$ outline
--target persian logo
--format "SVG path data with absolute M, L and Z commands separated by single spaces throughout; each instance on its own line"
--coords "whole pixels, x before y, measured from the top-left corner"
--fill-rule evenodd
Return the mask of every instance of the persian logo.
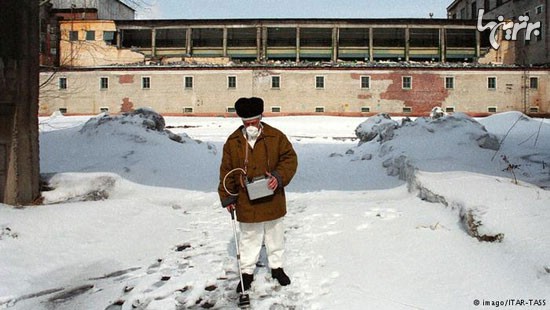
M 501 44 L 497 40 L 497 32 L 500 27 L 505 33 L 505 39 L 509 41 L 516 41 L 518 33 L 523 30 L 525 31 L 525 40 L 529 41 L 531 38 L 531 33 L 538 37 L 540 34 L 541 22 L 531 23 L 529 22 L 530 18 L 529 16 L 519 16 L 517 22 L 510 20 L 505 20 L 503 16 L 497 16 L 498 23 L 494 21 L 489 22 L 485 25 L 483 25 L 483 21 L 484 9 L 479 9 L 478 13 L 477 30 L 482 32 L 488 29 L 491 31 L 489 38 L 490 43 L 493 49 L 498 50 Z

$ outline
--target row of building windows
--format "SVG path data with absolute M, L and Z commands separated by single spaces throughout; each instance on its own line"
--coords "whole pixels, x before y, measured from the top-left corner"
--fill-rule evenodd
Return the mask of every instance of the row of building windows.
M 103 39 L 107 44 L 114 45 L 116 42 L 116 31 L 103 31 Z M 83 33 L 85 33 L 85 37 L 84 37 L 86 41 L 95 41 L 96 39 L 96 31 L 94 30 L 88 30 Z M 69 31 L 69 41 L 73 42 L 78 41 L 79 41 L 79 31 Z
M 339 59 L 352 61 L 357 60 L 394 59 L 399 61 L 406 58 L 410 60 L 444 61 L 473 61 L 476 56 L 476 44 L 478 40 L 482 51 L 490 46 L 488 33 L 483 33 L 478 39 L 478 31 L 472 26 L 465 28 L 459 25 L 446 27 L 437 24 L 407 28 L 399 26 L 391 27 L 384 25 L 363 25 L 344 27 L 336 27 L 328 23 L 317 28 L 291 26 L 269 27 L 264 31 L 259 31 L 259 26 L 231 27 L 217 26 L 209 28 L 191 28 L 183 25 L 173 28 L 152 27 L 148 28 L 120 28 L 115 31 L 105 31 L 94 29 L 65 30 L 62 36 L 64 40 L 68 39 L 71 44 L 77 42 L 81 44 L 103 40 L 106 44 L 125 49 L 144 49 L 146 53 L 157 53 L 164 49 L 175 49 L 169 51 L 170 55 L 225 56 L 235 59 L 274 59 L 324 60 Z M 453 53 L 438 49 L 442 45 L 448 48 L 459 48 L 461 53 Z M 406 46 L 413 50 L 420 49 L 419 54 L 406 51 Z M 339 47 L 336 51 L 332 49 L 333 45 Z M 312 47 L 321 49 L 307 49 Z
M 410 90 L 413 89 L 413 76 L 402 76 L 402 89 Z M 371 76 L 360 76 L 360 89 L 370 89 L 371 85 Z M 325 89 L 326 80 L 326 76 L 315 76 L 315 89 Z M 449 76 L 444 78 L 444 85 L 445 89 L 455 89 L 455 77 Z M 227 76 L 227 89 L 237 89 L 237 76 Z M 281 89 L 281 76 L 271 76 L 271 89 Z M 492 90 L 497 90 L 497 77 L 487 77 L 487 89 Z M 193 76 L 184 76 L 184 89 L 193 89 L 194 85 L 194 80 Z M 141 89 L 151 89 L 151 77 L 147 76 L 141 77 Z M 105 90 L 109 89 L 109 77 L 100 77 L 99 83 L 100 85 L 100 90 Z M 58 83 L 58 87 L 60 90 L 64 90 L 68 89 L 67 77 L 60 77 Z M 538 89 L 539 82 L 537 77 L 529 77 L 529 83 L 528 87 L 531 89 Z
M 282 113 L 283 111 L 282 106 L 270 106 L 270 113 Z M 193 107 L 182 107 L 182 114 L 191 114 L 195 112 Z M 313 110 L 316 113 L 325 113 L 326 111 L 325 106 L 315 106 Z M 488 114 L 489 113 L 497 113 L 499 109 L 495 106 L 488 106 L 486 110 Z M 370 106 L 363 106 L 359 109 L 361 113 L 372 113 Z M 407 114 L 413 113 L 413 108 L 406 106 L 402 108 L 402 113 Z M 448 106 L 443 108 L 446 113 L 455 113 L 455 106 Z M 529 108 L 529 113 L 539 113 L 539 107 L 534 106 Z M 236 113 L 234 106 L 229 106 L 225 108 L 227 113 Z M 108 113 L 110 108 L 106 107 L 100 107 L 99 110 L 100 113 Z M 59 108 L 59 111 L 64 114 L 69 113 L 68 108 Z
M 271 106 L 271 113 L 278 113 L 282 112 L 282 108 L 279 106 Z M 325 113 L 325 106 L 317 106 L 314 108 L 314 112 L 319 113 Z M 497 113 L 498 108 L 495 106 L 487 106 L 487 113 Z M 455 113 L 455 106 L 448 106 L 443 109 L 447 113 Z M 402 108 L 402 113 L 412 113 L 414 108 L 406 106 Z M 361 113 L 370 113 L 372 109 L 368 106 L 363 106 L 360 110 Z M 530 107 L 529 110 L 530 113 L 539 113 L 539 107 Z M 193 107 L 184 107 L 184 113 L 193 113 Z M 234 113 L 235 111 L 234 107 L 227 107 L 226 112 L 230 113 Z
M 296 39 L 300 39 L 300 47 L 333 46 L 333 28 L 294 28 L 288 27 L 278 28 L 269 28 L 268 34 L 267 45 L 273 47 L 285 47 L 296 46 Z M 369 39 L 373 39 L 374 46 L 384 46 L 405 47 L 405 28 L 382 28 L 373 28 L 372 34 L 368 28 L 339 28 L 338 46 L 345 47 L 360 47 L 369 45 Z M 109 44 L 116 44 L 117 36 L 121 35 L 121 47 L 125 48 L 140 47 L 151 47 L 153 38 L 152 29 L 121 29 L 117 31 L 89 30 L 68 30 L 68 40 L 72 42 L 83 41 L 97 41 L 98 33 L 102 33 L 102 39 Z M 431 28 L 413 28 L 409 30 L 408 40 L 411 47 L 436 47 L 440 45 L 440 29 L 435 26 Z M 223 46 L 224 35 L 223 28 L 193 28 L 192 35 L 193 47 L 219 47 Z M 156 29 L 154 38 L 156 47 L 185 47 L 187 43 L 185 41 L 187 29 Z M 254 47 L 258 44 L 256 28 L 228 28 L 227 47 Z M 475 29 L 464 29 L 445 29 L 447 41 L 446 45 L 454 47 L 473 47 L 471 43 L 475 43 Z M 297 31 L 301 33 L 297 38 Z

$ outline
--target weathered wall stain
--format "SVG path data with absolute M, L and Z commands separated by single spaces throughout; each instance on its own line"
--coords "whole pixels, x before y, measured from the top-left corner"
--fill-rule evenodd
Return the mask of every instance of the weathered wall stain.
M 120 75 L 119 78 L 119 83 L 122 84 L 133 84 L 134 82 L 134 75 L 127 74 L 125 75 Z
M 372 98 L 372 94 L 370 93 L 363 93 L 365 94 L 360 94 L 356 97 L 359 99 L 363 100 L 370 99 Z
M 134 110 L 133 108 L 134 106 L 133 101 L 132 103 L 128 97 L 125 98 L 123 98 L 122 101 L 123 102 L 121 105 L 120 111 L 121 113 L 130 112 Z
M 363 74 L 353 73 L 350 74 L 350 75 L 353 80 L 359 80 L 362 75 L 363 77 Z
M 263 98 L 268 112 L 274 106 L 281 107 L 281 112 L 276 113 L 317 114 L 314 107 L 325 106 L 325 113 L 382 113 L 402 114 L 418 116 L 428 115 L 434 106 L 479 116 L 493 114 L 488 109 L 496 106 L 496 112 L 515 110 L 519 111 L 539 109 L 538 116 L 548 111 L 549 97 L 548 87 L 550 78 L 546 69 L 531 69 L 528 76 L 539 78 L 538 88 L 529 88 L 524 92 L 521 87 L 526 81 L 525 71 L 517 69 L 437 69 L 408 68 L 322 69 L 284 68 L 261 71 L 269 73 L 259 81 L 255 79 L 256 68 L 133 68 L 124 70 L 64 71 L 62 75 L 68 79 L 68 90 L 58 90 L 58 79 L 49 79 L 52 72 L 41 72 L 41 82 L 50 81 L 43 90 L 43 99 L 40 105 L 43 115 L 48 115 L 64 107 L 73 114 L 98 114 L 100 108 L 108 108 L 110 112 L 120 111 L 123 98 L 128 97 L 124 110 L 128 110 L 144 104 L 164 114 L 182 114 L 183 107 L 193 107 L 193 115 L 224 114 L 232 103 L 240 97 L 258 96 Z M 102 76 L 114 80 L 112 87 L 107 90 L 99 90 L 97 86 Z M 154 82 L 148 90 L 141 89 L 140 77 L 154 75 Z M 227 89 L 227 75 L 237 76 L 237 89 Z M 409 75 L 412 79 L 412 90 L 403 90 L 401 78 Z M 487 89 L 487 77 L 497 77 L 498 88 L 494 90 Z M 193 88 L 185 89 L 183 76 L 194 76 Z M 315 83 L 318 76 L 325 76 L 325 88 L 317 89 Z M 455 82 L 454 88 L 447 90 L 444 85 L 446 77 L 452 77 Z M 369 88 L 362 88 L 361 81 L 362 76 L 370 77 Z M 280 88 L 272 87 L 272 76 L 280 76 Z M 118 84 L 120 78 L 124 82 L 134 81 L 134 83 Z M 404 111 L 403 107 L 409 107 L 411 111 Z
M 433 107 L 437 106 L 441 107 L 445 100 L 449 95 L 449 91 L 445 88 L 444 79 L 441 75 L 429 73 L 412 74 L 407 72 L 397 72 L 395 73 L 370 75 L 373 83 L 380 80 L 391 80 L 391 83 L 386 90 L 380 94 L 380 98 L 386 100 L 402 100 L 404 107 L 411 107 L 413 113 L 429 113 Z M 402 78 L 406 76 L 412 77 L 412 89 L 403 89 L 402 84 Z

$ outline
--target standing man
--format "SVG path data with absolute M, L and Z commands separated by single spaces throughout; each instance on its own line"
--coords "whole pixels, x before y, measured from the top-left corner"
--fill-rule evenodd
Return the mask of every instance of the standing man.
M 284 227 L 283 218 L 286 213 L 286 200 L 284 188 L 289 184 L 297 169 L 297 156 L 287 137 L 280 131 L 261 121 L 264 105 L 262 98 L 239 98 L 235 104 L 236 113 L 241 119 L 243 124 L 229 136 L 223 148 L 223 155 L 220 170 L 220 180 L 218 191 L 221 200 L 222 206 L 230 212 L 236 212 L 241 234 L 240 241 L 242 282 L 237 287 L 237 292 L 241 292 L 243 286 L 245 291 L 251 287 L 255 267 L 258 260 L 263 243 L 265 243 L 268 261 L 272 276 L 283 286 L 289 285 L 291 281 L 283 270 L 284 256 Z M 257 198 L 256 190 L 246 184 L 254 179 L 260 184 L 265 183 L 261 196 L 268 192 L 267 196 Z

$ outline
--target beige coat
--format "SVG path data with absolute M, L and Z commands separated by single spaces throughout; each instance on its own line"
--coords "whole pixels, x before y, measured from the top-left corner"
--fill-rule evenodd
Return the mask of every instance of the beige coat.
M 223 155 L 220 170 L 220 180 L 218 191 L 223 207 L 235 202 L 238 222 L 255 223 L 274 220 L 284 216 L 286 212 L 286 200 L 284 188 L 289 184 L 297 169 L 297 156 L 290 142 L 282 132 L 262 122 L 263 128 L 252 149 L 243 134 L 243 126 L 240 127 L 229 136 L 223 148 Z M 247 178 L 251 179 L 259 176 L 263 176 L 268 172 L 272 173 L 279 180 L 279 185 L 275 192 L 272 196 L 250 201 L 246 190 L 241 184 L 242 172 L 238 171 L 231 173 L 226 179 L 225 184 L 228 191 L 239 196 L 232 196 L 224 189 L 223 180 L 227 173 L 236 168 L 245 168 L 246 147 L 248 150 Z

